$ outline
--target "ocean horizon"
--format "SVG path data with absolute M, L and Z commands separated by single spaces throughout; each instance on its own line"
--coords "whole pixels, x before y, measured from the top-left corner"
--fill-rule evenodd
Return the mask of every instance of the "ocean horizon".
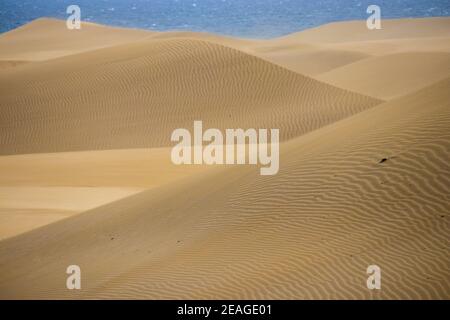
M 146 29 L 158 31 L 181 30 L 214 33 L 233 36 L 253 38 L 271 38 L 338 21 L 367 19 L 366 8 L 372 4 L 381 6 L 382 18 L 390 19 L 395 18 L 441 17 L 450 16 L 450 0 L 387 0 L 383 1 L 345 0 L 340 1 L 330 0 L 311 1 L 307 0 L 254 0 L 250 1 L 244 0 L 104 0 L 100 1 L 84 0 L 56 0 L 52 1 L 36 0 L 17 1 L 13 0 L 2 0 L 0 4 L 0 33 L 6 32 L 41 17 L 67 19 L 66 7 L 74 4 L 81 7 L 81 20 L 113 26 Z

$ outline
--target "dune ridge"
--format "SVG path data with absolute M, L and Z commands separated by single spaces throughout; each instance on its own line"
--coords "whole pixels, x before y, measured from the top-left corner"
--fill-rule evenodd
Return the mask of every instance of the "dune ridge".
M 72 54 L 125 43 L 130 43 L 136 40 L 145 38 L 151 36 L 152 32 L 143 30 L 108 27 L 83 21 L 82 26 L 80 30 L 67 30 L 65 21 L 51 18 L 41 18 L 8 32 L 0 34 L 0 60 L 42 61 Z
M 0 243 L 2 278 L 0 287 L 9 297 L 154 298 L 288 298 L 394 298 L 413 299 L 448 298 L 449 289 L 448 276 L 448 174 L 450 103 L 448 88 L 450 78 L 415 93 L 386 103 L 283 144 L 281 148 L 282 170 L 273 178 L 259 176 L 255 168 L 237 167 L 172 186 L 137 195 L 44 227 Z M 83 291 L 73 293 L 64 289 L 64 265 L 76 262 L 83 267 L 86 283 Z M 365 288 L 366 266 L 376 262 L 383 266 L 385 280 L 382 290 L 373 294 Z M 46 272 L 39 272 L 39 265 L 46 265 Z M 389 160 L 380 164 L 383 157 Z
M 379 56 L 349 64 L 318 75 L 316 78 L 320 80 L 331 84 L 340 87 L 384 100 L 388 100 L 408 94 L 440 80 L 445 79 L 450 73 L 450 53 L 438 52 L 408 52 Z
M 191 128 L 194 120 L 201 119 L 205 127 L 224 128 L 251 128 L 270 127 L 281 128 L 280 139 L 287 140 L 379 104 L 380 100 L 357 94 L 322 83 L 231 48 L 195 39 L 171 39 L 169 40 L 146 41 L 103 49 L 32 65 L 0 75 L 1 101 L 0 154 L 8 154 L 170 146 L 171 131 L 178 128 Z M 80 125 L 85 129 L 79 133 Z
M 239 39 L 195 32 L 152 32 L 111 28 L 90 24 L 68 45 L 63 21 L 42 19 L 0 36 L 0 298 L 7 299 L 335 299 L 450 299 L 449 213 L 450 209 L 450 121 L 449 18 L 384 20 L 382 32 L 367 32 L 364 20 L 335 23 L 279 38 L 266 40 Z M 203 120 L 205 128 L 281 128 L 282 140 L 280 147 L 280 172 L 274 176 L 261 176 L 256 166 L 174 166 L 170 160 L 170 131 L 182 127 L 191 129 L 194 120 Z M 66 267 L 75 263 L 82 269 L 82 290 L 66 290 Z M 382 269 L 382 290 L 369 291 L 366 286 L 366 268 L 375 263 Z M 39 43 L 31 40 L 42 32 L 48 32 Z
M 352 21 L 335 22 L 288 35 L 280 38 L 285 40 L 294 38 L 297 40 L 301 40 L 312 43 L 337 43 L 375 41 L 393 39 L 428 38 L 432 37 L 449 36 L 450 20 L 448 17 L 434 17 L 430 18 L 419 18 L 387 19 L 382 19 L 382 29 L 375 32 L 368 29 L 365 21 L 358 20 Z

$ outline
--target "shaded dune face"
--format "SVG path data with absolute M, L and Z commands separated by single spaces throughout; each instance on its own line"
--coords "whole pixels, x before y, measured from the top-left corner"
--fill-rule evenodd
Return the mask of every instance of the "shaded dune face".
M 171 132 L 178 128 L 191 128 L 194 120 L 202 120 L 206 128 L 280 128 L 281 140 L 289 139 L 351 115 L 378 104 L 378 100 L 332 87 L 236 50 L 219 45 L 193 39 L 172 39 L 140 42 L 130 45 L 105 49 L 35 65 L 0 76 L 2 99 L 0 146 L 3 154 L 170 146 Z
M 334 298 L 445 298 L 450 290 L 448 280 L 448 192 L 450 168 L 446 160 L 450 155 L 449 133 L 450 111 L 449 79 L 414 94 L 381 105 L 323 129 L 282 144 L 281 155 L 282 168 L 277 176 L 261 177 L 254 168 L 238 167 L 131 197 L 0 243 L 3 280 L 0 284 L 2 294 L 9 297 L 154 298 L 281 298 L 285 299 Z M 72 293 L 61 287 L 65 275 L 58 271 L 74 261 L 82 266 L 86 283 L 82 292 Z M 367 265 L 378 263 L 383 269 L 383 290 L 371 293 L 365 286 Z M 45 265 L 46 273 L 31 272 Z
M 0 63 L 0 298 L 65 299 L 149 298 L 160 299 L 450 299 L 449 215 L 450 209 L 450 84 L 448 28 L 449 19 L 440 19 L 386 20 L 380 33 L 367 32 L 364 21 L 335 23 L 273 40 L 234 39 L 209 34 L 179 32 L 155 33 L 111 28 L 90 24 L 69 44 L 62 41 L 67 35 L 63 21 L 40 19 L 0 37 Z M 175 166 L 170 159 L 172 130 L 180 128 L 192 129 L 194 120 L 203 120 L 203 128 L 280 128 L 280 172 L 273 176 L 261 176 L 258 166 Z M 66 267 L 76 263 L 82 270 L 82 290 L 66 290 Z M 382 269 L 382 290 L 367 290 L 367 266 L 375 264 Z M 48 30 L 39 44 L 35 34 Z

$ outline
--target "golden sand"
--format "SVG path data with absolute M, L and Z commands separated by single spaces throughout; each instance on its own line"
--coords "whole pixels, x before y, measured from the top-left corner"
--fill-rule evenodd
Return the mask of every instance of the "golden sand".
M 338 22 L 271 40 L 236 39 L 202 33 L 140 31 L 85 24 L 79 33 L 67 30 L 63 21 L 42 18 L 0 37 L 0 299 L 32 298 L 269 299 L 450 299 L 449 209 L 450 201 L 450 18 L 386 20 L 381 31 L 368 31 L 364 21 Z M 175 166 L 170 159 L 170 135 L 173 129 L 191 127 L 194 120 L 201 120 L 209 128 L 280 128 L 280 171 L 275 176 L 261 176 L 255 166 Z M 66 266 L 76 264 L 82 268 L 82 290 L 66 290 Z M 383 269 L 382 290 L 368 291 L 366 268 L 374 263 Z

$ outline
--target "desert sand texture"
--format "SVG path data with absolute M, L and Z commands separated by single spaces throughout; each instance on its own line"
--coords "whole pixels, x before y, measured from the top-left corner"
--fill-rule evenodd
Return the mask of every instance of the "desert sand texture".
M 67 29 L 64 21 L 42 18 L 0 36 L 0 298 L 13 299 L 450 299 L 449 211 L 450 207 L 450 18 L 383 20 L 383 30 L 368 31 L 364 21 L 338 22 L 269 40 L 240 39 L 205 33 L 185 32 L 151 32 L 83 23 L 81 31 Z M 280 169 L 278 175 L 260 176 L 258 167 L 249 165 L 174 165 L 170 160 L 172 130 L 179 128 L 192 128 L 193 120 L 201 120 L 207 128 L 275 128 L 280 130 Z M 82 268 L 82 290 L 66 289 L 66 267 L 75 264 Z M 366 268 L 374 263 L 382 268 L 382 290 L 368 290 Z

